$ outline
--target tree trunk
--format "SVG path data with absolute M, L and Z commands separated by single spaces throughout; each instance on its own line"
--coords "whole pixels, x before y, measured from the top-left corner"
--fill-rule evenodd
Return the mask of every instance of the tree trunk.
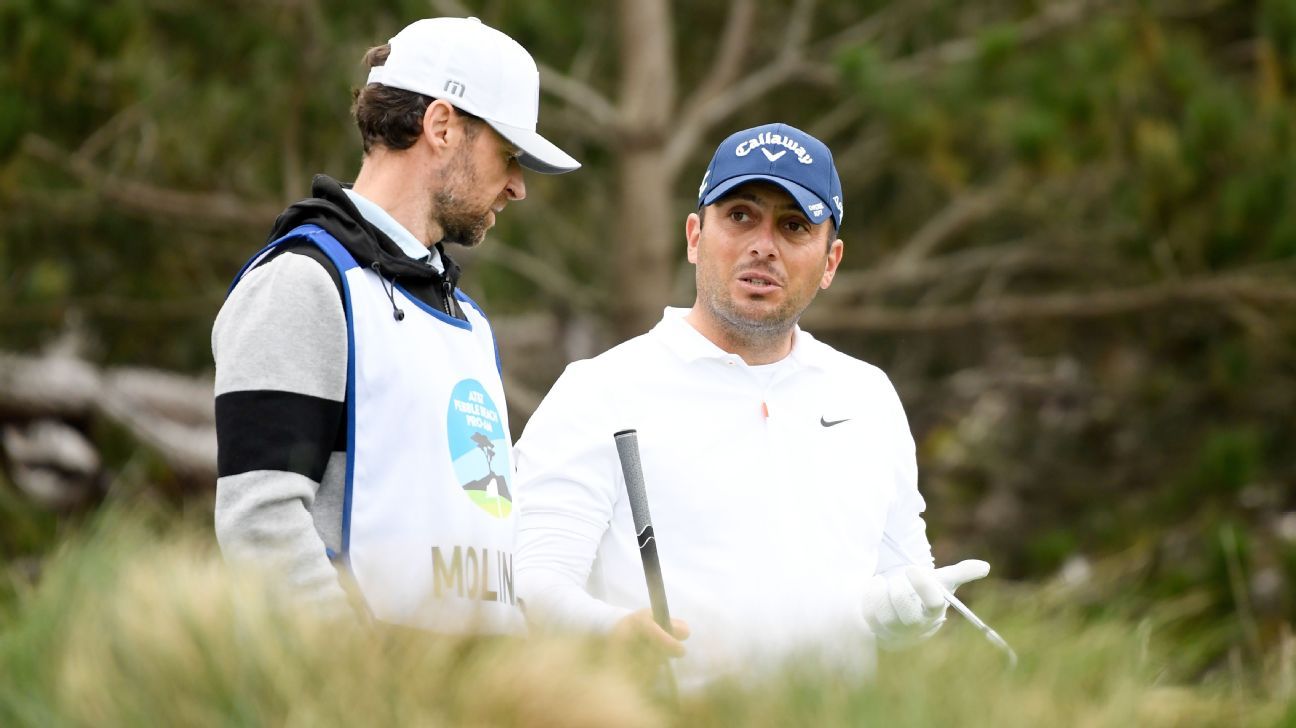
M 682 244 L 682 222 L 673 217 L 670 189 L 673 181 L 665 169 L 659 146 L 626 152 L 620 163 L 620 211 L 617 228 L 612 233 L 616 238 L 616 299 L 618 304 L 614 321 L 615 334 L 621 340 L 643 333 L 659 319 L 662 307 L 668 303 L 674 274 L 675 244 Z
M 621 94 L 620 102 L 618 210 L 614 229 L 608 232 L 617 255 L 613 271 L 617 304 L 613 319 L 616 337 L 623 340 L 644 332 L 658 319 L 661 307 L 668 302 L 673 274 L 673 231 L 678 226 L 673 217 L 670 203 L 673 180 L 663 160 L 668 125 L 674 115 L 676 87 L 671 13 L 668 0 L 622 0 L 619 7 L 621 41 Z

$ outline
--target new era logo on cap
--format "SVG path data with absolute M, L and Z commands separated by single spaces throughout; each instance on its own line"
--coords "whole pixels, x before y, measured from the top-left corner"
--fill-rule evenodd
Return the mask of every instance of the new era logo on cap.
M 580 163 L 536 132 L 539 104 L 539 73 L 533 58 L 523 47 L 507 35 L 472 18 L 431 18 L 413 22 L 389 40 L 390 53 L 384 65 L 371 68 L 367 82 L 398 88 L 449 101 L 457 107 L 483 119 L 502 136 L 522 150 L 521 164 L 526 168 L 543 173 L 562 173 L 579 168 Z
M 828 148 L 816 138 L 790 125 L 774 123 L 738 132 L 725 139 L 716 150 L 699 189 L 699 205 L 710 205 L 734 188 L 751 181 L 768 181 L 786 190 L 815 225 L 831 217 L 839 229 L 845 212 L 839 177 Z

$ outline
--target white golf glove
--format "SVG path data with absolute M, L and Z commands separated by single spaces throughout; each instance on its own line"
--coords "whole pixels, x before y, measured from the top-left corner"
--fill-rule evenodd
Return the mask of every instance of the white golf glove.
M 955 564 L 937 569 L 909 566 L 892 569 L 872 577 L 866 586 L 864 594 L 864 614 L 868 624 L 881 645 L 892 648 L 910 645 L 933 634 L 944 621 L 947 604 L 944 599 L 942 587 L 952 592 L 964 583 L 985 577 L 991 568 L 987 562 L 979 560 L 965 560 Z

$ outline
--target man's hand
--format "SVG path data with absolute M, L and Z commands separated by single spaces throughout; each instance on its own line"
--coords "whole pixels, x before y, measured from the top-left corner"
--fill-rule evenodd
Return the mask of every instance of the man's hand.
M 956 564 L 937 569 L 910 566 L 894 569 L 874 576 L 866 586 L 864 597 L 864 613 L 869 626 L 880 641 L 889 646 L 901 646 L 926 638 L 935 632 L 944 621 L 947 604 L 944 599 L 943 589 L 952 592 L 964 583 L 985 577 L 991 568 L 987 562 L 978 560 L 965 560 Z
M 633 647 L 646 647 L 666 657 L 682 657 L 686 651 L 682 641 L 688 638 L 690 630 L 685 621 L 678 619 L 671 619 L 671 635 L 654 621 L 651 609 L 641 609 L 625 616 L 614 626 L 611 635 L 614 642 Z

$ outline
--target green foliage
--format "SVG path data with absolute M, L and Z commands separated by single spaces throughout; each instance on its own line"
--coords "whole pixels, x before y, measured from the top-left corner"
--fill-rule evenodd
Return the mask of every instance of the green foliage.
M 1031 570 L 1036 572 L 1045 573 L 1054 571 L 1061 567 L 1068 556 L 1076 552 L 1077 546 L 1076 540 L 1077 536 L 1074 529 L 1059 530 L 1037 535 L 1026 547 L 1028 559 L 1031 565 Z
M 672 183 L 681 222 L 714 142 L 733 129 L 778 118 L 826 136 L 842 170 L 847 208 L 845 268 L 814 311 L 976 314 L 951 327 L 914 316 L 896 327 L 816 330 L 816 335 L 885 369 L 898 386 L 919 442 L 929 530 L 942 559 L 984 554 L 1009 578 L 1040 580 L 1074 558 L 1122 554 L 1132 566 L 1100 598 L 1129 593 L 1136 608 L 1182 595 L 1193 609 L 1190 673 L 1206 674 L 1244 651 L 1234 573 L 1278 573 L 1275 595 L 1250 606 L 1261 642 L 1273 644 L 1296 604 L 1296 539 L 1275 527 L 1296 510 L 1296 320 L 1291 302 L 1296 263 L 1296 2 L 1102 3 L 1073 18 L 1040 15 L 1053 4 L 1022 0 L 903 2 L 818 2 L 805 62 L 812 67 L 712 126 Z M 209 327 L 232 275 L 263 239 L 275 210 L 303 193 L 312 172 L 354 177 L 360 150 L 348 116 L 349 89 L 361 82 L 361 54 L 428 10 L 424 1 L 203 4 L 194 0 L 10 1 L 0 7 L 0 253 L 0 349 L 35 349 L 74 319 L 86 323 L 93 360 L 198 371 L 210 368 Z M 578 175 L 528 177 L 529 201 L 509 208 L 484 250 L 469 254 L 468 290 L 496 314 L 553 310 L 562 321 L 606 317 L 621 296 L 608 275 L 635 182 L 618 179 L 617 161 L 631 143 L 548 94 L 540 117 L 545 133 L 586 165 Z M 618 102 L 619 48 L 616 4 L 467 2 L 470 11 L 519 38 L 537 58 Z M 726 4 L 675 2 L 672 33 L 681 100 L 712 72 Z M 23 507 L 0 487 L 0 547 L 8 557 L 57 536 L 56 518 Z M 789 23 L 787 4 L 760 2 L 743 72 L 774 62 Z M 165 192 L 215 194 L 238 209 L 217 215 L 210 197 L 171 213 L 157 199 Z M 932 225 L 943 231 L 904 275 L 889 266 Z M 1219 525 L 1228 522 L 1242 535 L 1235 568 L 1221 559 Z M 108 435 L 108 461 L 117 468 L 133 449 Z M 165 491 L 170 476 L 149 460 L 147 479 Z M 994 317 L 1003 303 L 1019 302 L 1027 315 Z M 866 27 L 843 46 L 827 43 L 841 30 Z M 515 373 L 532 367 L 505 349 L 502 359 Z
M 1271 725 L 1289 710 L 1291 653 L 1243 687 L 1240 674 L 1202 686 L 1183 683 L 1185 656 L 1195 655 L 1194 635 L 1173 638 L 1166 629 L 1178 620 L 1172 601 L 1142 619 L 1131 620 L 1117 603 L 1103 616 L 1085 616 L 1078 607 L 1087 589 L 1057 586 L 1019 590 L 991 582 L 968 591 L 978 610 L 1014 645 L 1022 660 L 1015 670 L 970 626 L 955 616 L 934 638 L 906 651 L 881 654 L 875 680 L 852 679 L 803 659 L 763 673 L 754 666 L 741 679 L 712 684 L 671 705 L 651 693 L 649 663 L 603 644 L 535 637 L 527 641 L 456 638 L 325 621 L 283 601 L 259 581 L 226 571 L 206 536 L 123 511 L 108 511 L 91 530 L 62 547 L 38 588 L 25 592 L 0 618 L 0 721 L 7 725 L 270 724 L 353 725 L 357 723 L 491 725 L 933 725 L 1033 726 L 1057 720 L 1093 726 Z
M 0 522 L 6 525 L 0 532 L 0 552 L 11 558 L 15 556 L 37 557 L 51 550 L 56 542 L 59 530 L 57 514 L 43 510 L 21 494 L 13 485 L 0 477 Z
M 1215 493 L 1236 493 L 1253 482 L 1260 468 L 1262 451 L 1260 434 L 1254 430 L 1244 429 L 1237 431 L 1230 430 L 1210 434 L 1198 453 L 1197 460 L 1190 469 L 1188 476 L 1191 483 L 1186 487 L 1203 495 Z
M 937 273 L 912 285 L 857 293 L 838 304 L 842 310 L 884 301 L 898 309 L 994 307 L 1000 296 L 1089 296 L 1096 306 L 1102 292 L 1225 275 L 1257 276 L 1256 289 L 1290 290 L 1293 283 L 1293 194 L 1296 190 L 1296 105 L 1293 101 L 1292 3 L 1223 2 L 1171 17 L 1146 4 L 1091 16 L 1041 40 L 1022 31 L 1029 9 L 1009 3 L 964 25 L 951 5 L 952 26 L 924 25 L 930 50 L 944 40 L 974 40 L 969 60 L 912 70 L 906 48 L 890 38 L 842 54 L 842 76 L 867 103 L 863 125 L 885 145 L 867 172 L 847 169 L 847 207 L 868 210 L 867 230 L 848 234 L 847 266 L 887 264 L 928 220 L 989 189 L 1009 200 L 943 238 L 927 261 Z M 1295 507 L 1296 462 L 1288 445 L 1296 436 L 1295 404 L 1296 322 L 1290 303 L 1265 308 L 1221 297 L 1220 301 L 1131 308 L 1126 314 L 1090 318 L 1081 304 L 1069 314 L 998 325 L 939 328 L 920 342 L 922 328 L 830 337 L 891 373 L 926 446 L 920 462 L 930 530 L 947 559 L 988 551 L 999 572 L 1021 577 L 1052 572 L 1072 557 L 1123 549 L 1130 560 L 1149 553 L 1147 569 L 1124 585 L 1147 595 L 1198 592 L 1207 601 L 1194 626 L 1215 635 L 1204 644 L 1203 667 L 1239 646 L 1237 585 L 1218 567 L 1218 522 L 1232 521 L 1250 546 L 1239 552 L 1236 571 L 1249 575 L 1287 548 L 1271 525 Z M 1054 262 L 972 277 L 957 264 L 1000 249 Z M 1272 635 L 1288 615 L 1277 602 L 1250 605 L 1258 633 Z M 1276 583 L 1287 604 L 1296 592 L 1296 572 L 1287 565 Z

